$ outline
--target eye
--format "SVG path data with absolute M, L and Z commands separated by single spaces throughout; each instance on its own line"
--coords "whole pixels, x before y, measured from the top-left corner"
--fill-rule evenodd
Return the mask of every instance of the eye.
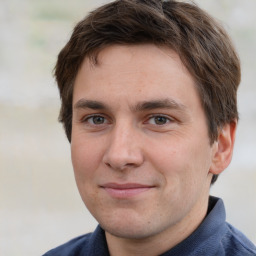
M 153 125 L 157 125 L 159 126 L 164 125 L 172 121 L 170 118 L 164 116 L 158 115 L 154 116 L 153 116 L 148 119 L 148 123 Z
M 105 117 L 98 115 L 93 115 L 95 116 L 90 116 L 86 118 L 85 118 L 83 122 L 85 122 L 91 125 L 101 125 L 107 123 L 107 119 Z
M 167 123 L 168 121 L 166 117 L 160 116 L 156 116 L 158 117 L 154 117 L 154 122 L 158 125 L 162 125 Z

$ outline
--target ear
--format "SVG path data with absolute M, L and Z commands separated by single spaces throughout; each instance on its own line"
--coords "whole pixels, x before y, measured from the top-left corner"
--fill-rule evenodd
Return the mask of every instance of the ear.
M 237 120 L 236 120 L 229 123 L 227 124 L 219 131 L 218 140 L 214 142 L 213 149 L 212 163 L 209 172 L 213 174 L 219 174 L 227 168 L 231 161 L 232 157 L 235 139 L 235 135 L 237 124 Z

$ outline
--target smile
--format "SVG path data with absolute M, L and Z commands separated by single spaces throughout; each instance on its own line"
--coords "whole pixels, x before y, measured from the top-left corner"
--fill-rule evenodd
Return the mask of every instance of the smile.
M 155 188 L 155 186 L 146 185 L 140 184 L 131 183 L 123 184 L 111 183 L 104 184 L 104 185 L 100 187 L 103 188 L 111 197 L 121 199 L 130 198 L 136 196 L 153 188 Z

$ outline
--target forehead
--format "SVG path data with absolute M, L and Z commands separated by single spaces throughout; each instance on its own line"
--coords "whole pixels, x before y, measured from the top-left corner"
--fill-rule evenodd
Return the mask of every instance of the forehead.
M 135 101 L 152 100 L 154 97 L 158 99 L 169 97 L 174 98 L 178 102 L 183 100 L 184 94 L 187 94 L 186 98 L 197 97 L 195 90 L 195 84 L 194 79 L 183 64 L 178 54 L 169 48 L 157 46 L 150 44 L 144 44 L 142 45 L 114 45 L 106 48 L 99 52 L 96 63 L 92 63 L 89 58 L 85 58 L 77 75 L 74 88 L 74 103 L 83 97 L 95 100 L 102 100 L 106 101 L 116 97 L 116 99 L 126 98 L 130 102 Z
M 96 61 L 94 65 L 91 62 L 92 66 L 105 69 L 112 68 L 124 69 L 128 71 L 132 71 L 136 70 L 141 73 L 144 70 L 152 70 L 160 72 L 160 71 L 165 69 L 164 65 L 170 72 L 173 67 L 169 68 L 169 65 L 174 62 L 177 69 L 181 69 L 185 72 L 188 73 L 179 56 L 175 51 L 165 46 L 156 45 L 152 44 L 140 44 L 136 45 L 112 45 L 105 48 L 99 52 L 96 56 Z M 91 61 L 86 57 L 83 64 L 87 65 Z

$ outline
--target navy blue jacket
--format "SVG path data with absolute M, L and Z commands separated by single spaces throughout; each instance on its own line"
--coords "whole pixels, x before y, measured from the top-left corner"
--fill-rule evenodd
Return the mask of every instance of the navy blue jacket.
M 188 237 L 180 243 L 162 255 L 163 256 L 240 256 L 256 256 L 256 247 L 239 231 L 225 221 L 225 208 L 222 200 L 214 197 L 210 197 L 208 214 L 199 227 Z M 63 245 L 56 248 L 43 255 L 44 256 L 109 256 L 109 254 L 104 231 L 99 225 L 94 232 L 76 238 Z

